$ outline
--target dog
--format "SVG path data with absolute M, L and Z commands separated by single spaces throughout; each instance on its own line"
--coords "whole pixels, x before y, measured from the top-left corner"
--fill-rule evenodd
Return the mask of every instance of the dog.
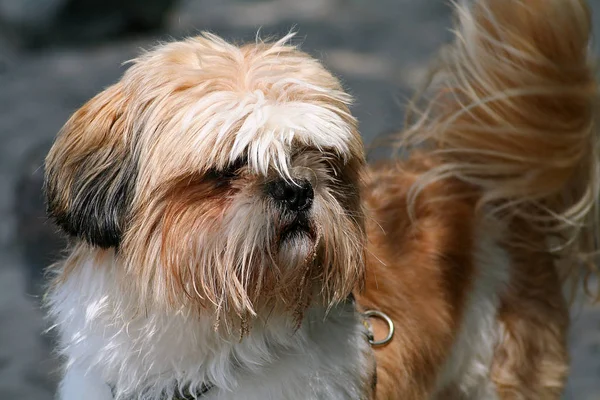
M 310 398 L 361 398 L 373 369 L 363 370 L 371 357 L 363 326 L 349 296 L 364 274 L 365 231 L 360 191 L 360 178 L 365 166 L 363 144 L 348 106 L 350 99 L 339 83 L 319 62 L 287 44 L 290 35 L 274 43 L 258 43 L 237 47 L 209 33 L 186 41 L 167 44 L 138 58 L 120 81 L 89 101 L 64 126 L 46 160 L 48 211 L 60 227 L 75 239 L 68 258 L 55 267 L 56 275 L 48 298 L 61 338 L 61 348 L 67 359 L 66 372 L 59 390 L 61 399 L 128 399 L 217 398 L 221 399 Z
M 562 278 L 584 274 L 582 257 L 597 251 L 598 141 L 595 126 L 597 87 L 589 57 L 590 14 L 583 0 L 477 0 L 472 4 L 458 4 L 456 40 L 440 54 L 440 63 L 396 146 L 409 154 L 368 167 L 356 121 L 349 111 L 351 99 L 338 80 L 316 60 L 289 44 L 289 35 L 278 41 L 235 46 L 211 34 L 163 45 L 137 58 L 121 80 L 89 101 L 66 122 L 46 160 L 46 192 L 49 216 L 73 239 L 67 258 L 49 269 L 53 275 L 46 301 L 59 334 L 59 350 L 67 360 L 58 396 L 62 400 L 89 399 L 559 399 L 568 373 L 567 347 L 568 305 L 562 294 Z

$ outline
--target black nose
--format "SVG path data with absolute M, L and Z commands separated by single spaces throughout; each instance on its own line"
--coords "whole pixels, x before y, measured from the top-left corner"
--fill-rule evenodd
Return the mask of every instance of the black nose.
M 281 179 L 267 183 L 267 192 L 272 198 L 286 207 L 289 211 L 303 211 L 309 209 L 312 204 L 314 196 L 313 188 L 309 182 L 305 180 L 297 181 L 288 181 Z

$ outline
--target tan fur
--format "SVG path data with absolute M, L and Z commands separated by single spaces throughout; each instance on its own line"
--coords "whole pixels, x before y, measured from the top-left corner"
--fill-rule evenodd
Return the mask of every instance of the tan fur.
M 598 137 L 596 131 L 597 87 L 588 49 L 591 27 L 589 8 L 584 0 L 480 0 L 474 2 L 471 11 L 458 6 L 459 25 L 455 44 L 442 53 L 442 64 L 431 88 L 435 96 L 417 122 L 404 133 L 399 146 L 406 148 L 418 144 L 427 144 L 441 161 L 438 166 L 427 173 L 420 185 L 435 180 L 454 176 L 484 189 L 477 209 L 496 214 L 509 222 L 513 217 L 527 220 L 532 227 L 546 235 L 558 237 L 552 253 L 579 261 L 582 256 L 595 255 L 598 243 L 597 197 L 599 188 Z M 571 262 L 566 269 L 578 273 L 576 266 Z
M 370 217 L 367 230 L 369 245 L 365 292 L 356 297 L 364 308 L 375 308 L 388 314 L 397 323 L 397 332 L 389 346 L 374 349 L 377 361 L 377 399 L 426 399 L 434 386 L 438 371 L 448 355 L 459 327 L 466 296 L 471 287 L 471 280 L 474 272 L 472 262 L 474 218 L 473 213 L 474 199 L 450 200 L 445 198 L 468 190 L 468 186 L 457 180 L 438 182 L 426 188 L 415 204 L 415 214 L 413 222 L 408 214 L 407 196 L 416 179 L 429 168 L 427 161 L 418 158 L 400 167 L 392 165 L 375 168 L 366 189 L 366 203 Z M 385 326 L 375 326 L 376 335 L 385 336 Z
M 404 151 L 419 145 L 422 150 L 412 154 L 409 160 L 372 168 L 370 182 L 365 189 L 365 201 L 370 214 L 367 230 L 369 239 L 366 291 L 358 297 L 362 306 L 387 312 L 397 324 L 397 334 L 388 346 L 374 349 L 378 367 L 377 399 L 438 399 L 472 398 L 453 387 L 436 388 L 436 380 L 449 354 L 462 321 L 466 295 L 474 278 L 473 259 L 474 225 L 492 217 L 509 229 L 501 244 L 511 257 L 510 279 L 505 291 L 501 292 L 497 318 L 500 334 L 489 376 L 500 399 L 560 399 L 568 373 L 567 334 L 569 317 L 561 286 L 562 268 L 577 275 L 583 259 L 597 252 L 598 144 L 595 122 L 597 87 L 588 53 L 590 19 L 588 6 L 581 0 L 477 0 L 469 10 L 458 5 L 457 41 L 442 53 L 442 63 L 427 93 L 434 95 L 422 111 L 413 110 L 415 119 L 403 134 L 398 146 Z M 387 327 L 375 321 L 375 333 L 384 337 Z
M 430 399 L 434 391 L 436 379 L 452 347 L 462 320 L 466 294 L 470 291 L 475 272 L 473 265 L 474 224 L 478 217 L 475 208 L 477 197 L 473 187 L 456 179 L 446 179 L 427 186 L 416 200 L 413 216 L 408 216 L 408 194 L 417 179 L 429 170 L 434 160 L 419 155 L 400 165 L 382 165 L 372 169 L 370 182 L 366 185 L 366 203 L 369 214 L 367 229 L 369 240 L 365 291 L 356 296 L 362 308 L 385 311 L 395 322 L 397 331 L 390 345 L 374 349 L 377 365 L 376 399 Z M 510 236 L 504 244 L 513 258 L 511 281 L 503 295 L 497 317 L 503 329 L 490 376 L 497 388 L 500 399 L 559 399 L 568 375 L 567 335 L 568 311 L 553 258 L 546 253 L 513 245 Z M 542 245 L 543 236 L 520 223 L 515 222 L 511 229 Z M 435 399 L 463 399 L 462 395 L 450 386 L 442 390 Z M 376 337 L 384 337 L 388 326 L 373 319 Z
M 258 43 L 237 47 L 207 33 L 199 37 L 164 45 L 136 59 L 120 81 L 88 102 L 65 124 L 46 160 L 47 186 L 50 213 L 73 235 L 104 247 L 118 247 L 117 258 L 127 273 L 122 283 L 127 290 L 139 294 L 140 304 L 177 310 L 182 306 L 216 310 L 230 317 L 254 315 L 259 308 L 284 307 L 301 314 L 316 293 L 327 302 L 343 300 L 363 277 L 364 232 L 358 186 L 364 163 L 363 146 L 347 104 L 351 101 L 336 79 L 314 59 L 287 43 L 291 36 L 274 43 Z M 265 195 L 265 184 L 280 177 L 291 180 L 304 179 L 312 183 L 316 196 L 311 242 L 298 251 L 279 251 L 279 236 L 288 222 Z M 77 267 L 80 259 L 74 255 L 62 267 L 60 281 Z M 104 252 L 84 245 L 78 245 L 81 251 Z M 113 235 L 100 235 L 108 226 Z
M 503 328 L 502 339 L 496 350 L 496 355 L 492 371 L 492 378 L 497 387 L 502 400 L 548 399 L 560 399 L 568 374 L 569 357 L 567 350 L 567 339 L 569 320 L 568 306 L 562 295 L 561 284 L 554 260 L 549 254 L 512 245 L 510 238 L 506 246 L 510 249 L 514 264 L 512 280 L 503 296 L 498 316 Z M 511 230 L 527 237 L 541 247 L 544 239 L 539 233 L 531 231 L 524 222 L 515 222 Z

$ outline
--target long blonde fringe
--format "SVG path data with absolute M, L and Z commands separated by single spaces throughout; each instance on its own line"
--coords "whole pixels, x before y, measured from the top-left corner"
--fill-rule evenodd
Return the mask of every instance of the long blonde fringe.
M 424 93 L 431 95 L 423 108 L 414 102 L 408 115 L 407 126 L 398 143 L 400 149 L 420 147 L 432 152 L 440 163 L 417 183 L 411 195 L 413 200 L 425 186 L 435 181 L 453 177 L 470 183 L 482 193 L 477 210 L 509 221 L 516 218 L 548 236 L 548 247 L 544 250 L 559 257 L 560 272 L 570 278 L 590 277 L 598 272 L 595 261 L 599 247 L 599 224 L 598 201 L 600 188 L 599 139 L 596 123 L 598 89 L 589 52 L 591 26 L 589 9 L 584 0 L 477 0 L 471 5 L 455 4 L 458 20 L 455 42 L 443 51 Z

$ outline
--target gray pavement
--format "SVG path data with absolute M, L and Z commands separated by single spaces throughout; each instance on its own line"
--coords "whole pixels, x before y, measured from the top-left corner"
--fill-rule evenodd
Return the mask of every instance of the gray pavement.
M 170 15 L 166 30 L 154 36 L 142 36 L 77 48 L 49 48 L 35 52 L 23 52 L 12 47 L 10 41 L 0 38 L 0 399 L 48 400 L 52 398 L 56 380 L 57 364 L 51 353 L 51 338 L 41 335 L 45 325 L 39 306 L 40 269 L 54 257 L 61 241 L 54 229 L 44 218 L 39 193 L 41 161 L 50 141 L 71 113 L 86 100 L 118 78 L 125 68 L 120 64 L 159 40 L 171 40 L 207 29 L 236 41 L 253 40 L 259 27 L 262 36 L 281 35 L 294 28 L 304 49 L 322 59 L 343 81 L 356 100 L 353 110 L 361 122 L 361 128 L 366 144 L 402 125 L 402 106 L 414 85 L 425 71 L 428 59 L 437 48 L 449 39 L 450 13 L 444 0 L 196 0 L 183 3 Z M 567 395 L 567 399 L 600 400 L 600 308 L 582 304 L 575 308 L 571 343 L 573 367 Z M 600 28 L 600 2 L 594 1 L 595 20 Z

